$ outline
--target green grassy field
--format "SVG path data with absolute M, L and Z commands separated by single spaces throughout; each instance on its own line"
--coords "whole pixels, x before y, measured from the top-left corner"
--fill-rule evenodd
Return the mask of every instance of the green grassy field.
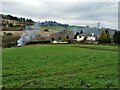
M 3 87 L 10 88 L 89 88 L 103 88 L 114 87 L 112 88 L 118 87 L 118 55 L 117 46 L 113 46 L 93 45 L 81 45 L 78 44 L 74 45 L 38 45 L 19 47 L 11 48 L 7 48 L 3 49 Z M 88 47 L 92 47 L 93 48 L 88 48 Z
M 54 31 L 52 32 L 57 31 L 62 31 L 66 29 L 69 31 L 76 30 L 80 30 L 84 27 L 80 26 L 76 26 L 78 27 L 72 26 L 70 26 L 66 28 L 62 26 L 42 26 L 41 25 L 40 30 L 48 29 L 50 31 Z

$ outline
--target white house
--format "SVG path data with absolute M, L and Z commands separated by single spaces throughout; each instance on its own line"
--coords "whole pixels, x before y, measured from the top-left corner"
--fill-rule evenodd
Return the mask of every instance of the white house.
M 75 40 L 79 42 L 80 40 L 80 42 L 83 41 L 88 42 L 92 42 L 92 43 L 97 41 L 97 36 L 94 35 L 94 33 L 90 34 L 90 33 L 85 34 L 87 33 L 83 34 L 79 34 Z
M 83 35 L 78 35 L 76 39 L 76 41 L 83 41 L 85 37 L 85 35 L 81 34 Z
M 91 41 L 96 41 L 96 37 L 93 32 L 92 35 L 88 35 L 86 39 L 86 40 Z

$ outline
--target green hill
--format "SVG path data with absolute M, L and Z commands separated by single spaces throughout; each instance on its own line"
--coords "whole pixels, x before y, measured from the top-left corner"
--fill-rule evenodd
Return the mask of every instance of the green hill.
M 2 31 L 21 31 L 25 29 L 25 26 L 31 26 L 35 24 L 33 23 L 37 23 L 31 19 L 26 18 L 22 17 L 18 17 L 10 15 L 5 15 L 1 14 L 2 16 Z M 65 29 L 70 30 L 78 29 L 78 30 L 85 27 L 80 26 L 73 26 L 66 24 L 59 23 L 55 21 L 45 21 L 43 22 L 38 22 L 39 26 L 40 26 L 40 30 L 49 29 L 49 31 L 60 31 Z
M 48 29 L 50 31 L 56 31 L 69 30 L 69 31 L 76 30 L 80 30 L 80 31 L 85 27 L 77 26 L 69 26 L 65 28 L 64 26 L 41 26 L 40 29 L 43 30 Z

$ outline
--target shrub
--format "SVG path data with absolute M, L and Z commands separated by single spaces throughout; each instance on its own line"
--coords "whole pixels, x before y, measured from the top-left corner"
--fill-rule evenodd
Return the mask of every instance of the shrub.
M 50 40 L 42 40 L 44 41 L 34 40 L 36 41 L 31 41 L 25 44 L 29 44 L 27 45 L 32 44 L 47 44 L 51 42 Z
M 54 38 L 52 38 L 52 41 L 54 41 Z
M 7 35 L 14 35 L 11 33 L 7 33 Z
M 2 47 L 7 48 L 5 47 L 9 47 L 16 46 L 16 42 L 18 39 L 19 38 L 12 35 L 14 34 L 10 33 L 4 33 L 3 37 L 2 38 Z
M 2 44 L 4 48 L 8 48 L 14 46 L 16 46 L 16 42 L 7 42 Z
M 49 30 L 48 29 L 44 29 L 44 31 L 48 32 Z
M 13 24 L 11 23 L 8 25 L 11 27 L 13 27 Z
M 61 40 L 64 42 L 68 42 L 69 41 L 70 42 L 68 34 L 66 37 Z

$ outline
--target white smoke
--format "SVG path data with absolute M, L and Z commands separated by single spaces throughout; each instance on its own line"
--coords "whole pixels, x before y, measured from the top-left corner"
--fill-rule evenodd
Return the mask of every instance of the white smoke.
M 26 25 L 25 30 L 17 41 L 18 45 L 17 43 L 17 46 L 22 46 L 26 44 L 28 42 L 34 40 L 36 40 L 37 35 L 38 35 L 40 30 L 40 26 L 39 23 L 36 23 L 32 26 L 27 26 Z

